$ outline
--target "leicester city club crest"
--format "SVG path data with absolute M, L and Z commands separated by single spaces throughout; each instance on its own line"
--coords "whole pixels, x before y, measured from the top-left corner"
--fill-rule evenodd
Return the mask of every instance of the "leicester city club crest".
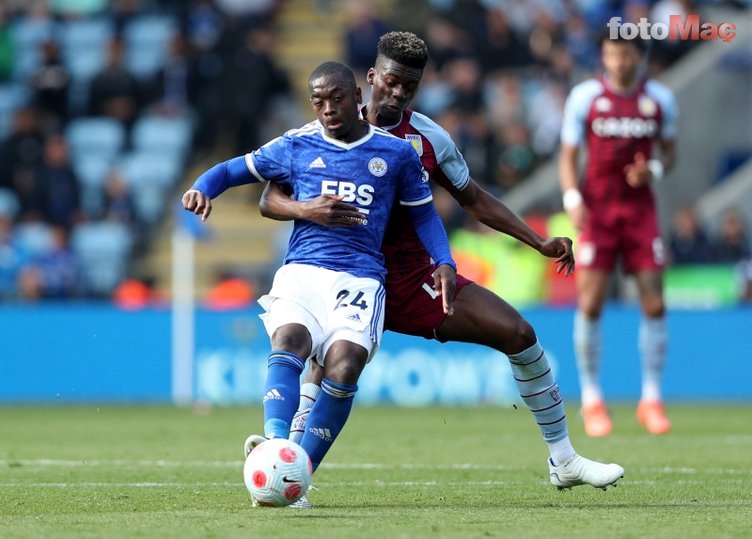
M 409 141 L 417 152 L 418 156 L 422 156 L 423 152 L 422 137 L 417 134 L 405 134 L 405 140 Z
M 378 157 L 374 157 L 369 161 L 368 166 L 369 171 L 375 176 L 378 177 L 384 176 L 387 171 L 387 164 L 382 158 Z

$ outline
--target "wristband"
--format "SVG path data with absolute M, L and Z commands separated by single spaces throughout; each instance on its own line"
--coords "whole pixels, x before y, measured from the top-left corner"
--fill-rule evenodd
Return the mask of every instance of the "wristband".
M 664 175 L 664 166 L 661 160 L 657 159 L 652 159 L 647 162 L 647 167 L 650 171 L 652 176 L 652 181 L 656 182 L 660 181 Z
M 563 206 L 566 211 L 570 211 L 574 209 L 582 204 L 583 200 L 582 196 L 579 190 L 575 188 L 570 188 L 565 190 L 563 194 Z

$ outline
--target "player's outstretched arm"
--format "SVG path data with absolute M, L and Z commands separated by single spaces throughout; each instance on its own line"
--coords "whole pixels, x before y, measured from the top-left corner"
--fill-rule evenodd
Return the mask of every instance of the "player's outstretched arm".
M 456 281 L 456 264 L 451 256 L 447 235 L 442 222 L 432 203 L 427 203 L 416 206 L 408 206 L 408 212 L 415 228 L 417 235 L 431 257 L 435 262 L 437 269 L 433 275 L 435 282 L 434 290 L 442 297 L 443 309 L 445 314 L 452 315 Z
M 331 195 L 321 195 L 311 200 L 305 201 L 297 201 L 292 199 L 284 190 L 281 185 L 269 183 L 265 188 L 260 200 L 259 208 L 262 216 L 276 220 L 284 221 L 298 219 L 311 221 L 322 226 L 339 227 L 361 225 L 366 223 L 365 217 L 355 206 L 342 202 L 343 197 Z
M 211 214 L 212 208 L 211 199 L 215 198 L 229 188 L 259 181 L 249 170 L 244 157 L 241 156 L 218 164 L 206 171 L 195 181 L 193 185 L 183 196 L 181 200 L 185 209 L 201 216 L 204 222 Z
M 524 221 L 519 218 L 505 205 L 495 197 L 480 187 L 474 180 L 470 179 L 466 187 L 460 191 L 451 192 L 455 198 L 465 210 L 480 222 L 498 231 L 513 237 L 537 250 L 544 256 L 556 259 L 557 272 L 563 271 L 568 275 L 574 271 L 574 258 L 571 239 L 562 237 L 544 238 L 528 226 Z
M 559 170 L 560 184 L 563 196 L 563 205 L 569 216 L 573 226 L 577 231 L 581 231 L 587 217 L 587 211 L 584 204 L 583 199 L 578 187 L 579 183 L 578 170 L 578 161 L 579 149 L 577 145 L 562 143 L 560 147 L 559 166 Z

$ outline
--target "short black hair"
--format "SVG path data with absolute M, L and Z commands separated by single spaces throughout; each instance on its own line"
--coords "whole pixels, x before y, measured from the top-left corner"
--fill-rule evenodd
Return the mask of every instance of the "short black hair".
M 598 43 L 600 48 L 602 48 L 604 43 L 608 41 L 616 43 L 624 43 L 631 44 L 636 47 L 641 54 L 646 52 L 647 46 L 645 40 L 638 36 L 629 39 L 622 37 L 620 33 L 618 33 L 612 38 L 610 30 L 601 32 L 598 37 Z
M 415 68 L 423 69 L 427 63 L 429 58 L 427 44 L 415 34 L 411 32 L 403 32 L 393 31 L 385 34 L 380 37 L 377 48 L 378 56 L 392 60 L 404 65 Z
M 344 81 L 352 84 L 352 88 L 354 91 L 357 86 L 355 75 L 350 67 L 343 63 L 335 61 L 326 61 L 318 66 L 311 74 L 308 80 L 309 89 L 313 89 L 313 82 L 323 77 L 333 75 L 340 75 Z

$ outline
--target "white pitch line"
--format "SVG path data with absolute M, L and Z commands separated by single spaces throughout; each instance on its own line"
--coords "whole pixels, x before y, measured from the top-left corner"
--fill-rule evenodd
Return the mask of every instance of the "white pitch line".
M 219 468 L 242 469 L 243 461 L 187 461 L 165 460 L 129 460 L 123 459 L 101 460 L 32 459 L 0 459 L 0 467 L 54 467 L 67 468 L 110 467 L 125 468 L 129 467 L 158 468 Z M 403 470 L 452 471 L 456 470 L 495 471 L 519 471 L 528 469 L 528 466 L 519 465 L 462 463 L 450 464 L 420 464 L 348 463 L 323 463 L 320 468 L 336 470 Z M 667 467 L 628 467 L 628 472 L 645 473 L 695 475 L 746 475 L 752 477 L 752 471 L 748 468 L 702 468 L 665 466 Z

